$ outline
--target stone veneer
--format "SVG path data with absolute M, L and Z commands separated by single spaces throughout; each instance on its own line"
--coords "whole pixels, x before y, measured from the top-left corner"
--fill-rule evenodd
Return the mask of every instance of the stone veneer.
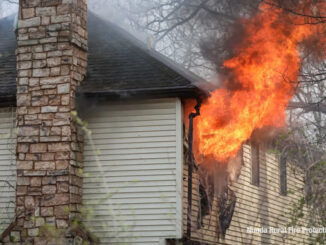
M 16 204 L 16 222 L 9 231 L 17 244 L 50 244 L 42 235 L 41 229 L 44 225 L 49 224 L 58 230 L 69 230 L 72 220 L 78 215 L 81 203 L 82 185 L 82 142 L 80 138 L 71 113 L 75 108 L 75 96 L 76 88 L 83 79 L 86 73 L 87 59 L 87 32 L 86 28 L 87 16 L 87 0 L 20 0 L 17 36 L 18 45 L 17 50 L 17 68 L 18 72 L 17 87 L 17 177 Z M 52 244 L 63 244 L 67 241 L 52 241 Z M 10 235 L 5 240 L 10 241 Z

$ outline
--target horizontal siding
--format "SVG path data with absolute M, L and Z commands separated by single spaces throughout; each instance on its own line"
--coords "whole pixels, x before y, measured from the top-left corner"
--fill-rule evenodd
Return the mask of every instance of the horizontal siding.
M 177 175 L 182 172 L 181 154 L 181 131 L 181 105 L 178 99 L 163 99 L 120 103 L 102 104 L 85 118 L 92 133 L 93 146 L 88 140 L 84 147 L 83 205 L 90 211 L 86 212 L 85 223 L 100 239 L 102 244 L 159 244 L 161 239 L 172 238 L 181 238 L 181 192 L 178 188 L 178 182 Z M 97 156 L 100 161 L 95 161 Z
M 0 111 L 0 234 L 14 221 L 15 211 L 15 197 L 16 175 L 15 150 L 15 144 L 16 138 L 14 134 L 15 132 L 15 121 L 14 108 L 1 108 Z
M 278 159 L 275 154 L 270 154 L 265 150 L 261 148 L 260 155 L 260 186 L 255 186 L 251 184 L 251 147 L 245 144 L 243 154 L 243 165 L 238 179 L 231 188 L 236 192 L 237 200 L 235 210 L 230 227 L 227 231 L 226 240 L 218 240 L 216 234 L 216 226 L 217 228 L 216 216 L 218 212 L 216 206 L 218 201 L 215 197 L 215 204 L 210 215 L 205 216 L 203 221 L 204 225 L 200 230 L 193 229 L 192 236 L 194 240 L 203 241 L 212 244 L 282 244 L 309 244 L 308 234 L 290 234 L 286 235 L 280 234 L 253 234 L 247 233 L 247 227 L 253 227 L 257 228 L 266 227 L 284 227 L 290 223 L 290 214 L 296 203 L 303 197 L 304 179 L 303 173 L 298 169 L 289 164 L 287 167 L 287 182 L 288 190 L 292 191 L 286 196 L 280 195 L 279 164 Z M 193 181 L 193 197 L 192 220 L 196 221 L 199 208 L 198 176 L 195 171 Z M 187 201 L 187 165 L 185 165 L 184 176 L 184 196 L 185 204 Z M 303 219 L 299 220 L 298 227 L 307 227 L 306 218 L 305 216 Z M 184 233 L 185 231 L 187 210 L 184 208 Z M 303 211 L 306 216 L 308 212 L 305 206 Z

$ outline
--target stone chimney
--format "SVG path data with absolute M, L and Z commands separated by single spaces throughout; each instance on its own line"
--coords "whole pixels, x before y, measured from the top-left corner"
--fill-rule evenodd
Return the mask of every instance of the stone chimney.
M 86 28 L 87 16 L 87 0 L 19 0 L 19 15 L 17 35 L 17 67 L 18 73 L 17 88 L 17 171 L 16 210 L 16 224 L 12 230 L 16 235 L 16 241 L 22 244 L 47 244 L 48 242 L 41 230 L 43 226 L 52 227 L 57 231 L 68 231 L 73 220 L 78 214 L 81 203 L 82 183 L 82 158 L 81 145 L 72 113 L 75 109 L 75 98 L 76 88 L 83 79 L 86 73 L 87 59 L 87 32 Z M 66 244 L 66 241 L 53 242 L 50 244 Z

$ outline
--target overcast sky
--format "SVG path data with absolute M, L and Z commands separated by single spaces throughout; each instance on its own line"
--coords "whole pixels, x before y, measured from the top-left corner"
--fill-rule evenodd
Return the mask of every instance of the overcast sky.
M 102 18 L 107 19 L 117 24 L 130 32 L 139 39 L 147 43 L 148 35 L 144 32 L 140 32 L 138 29 L 136 33 L 130 26 L 126 16 L 128 13 L 124 13 L 122 9 L 117 10 L 115 6 L 116 6 L 117 2 L 116 0 L 89 0 L 89 9 L 102 17 Z M 11 3 L 6 0 L 0 0 L 0 18 L 2 18 L 18 12 L 18 3 Z M 9 0 L 12 2 L 19 1 L 17 0 Z
M 18 4 L 16 4 L 10 3 L 4 0 L 0 0 L 0 18 L 2 18 L 12 14 L 18 11 Z
M 110 18 L 110 20 L 119 22 L 123 21 L 123 14 L 121 10 L 117 11 L 114 8 L 114 2 L 111 0 L 89 0 L 89 9 L 104 17 L 109 18 Z M 18 4 L 14 1 L 18 2 L 18 0 L 0 0 L 0 18 L 2 18 L 17 12 L 18 10 Z

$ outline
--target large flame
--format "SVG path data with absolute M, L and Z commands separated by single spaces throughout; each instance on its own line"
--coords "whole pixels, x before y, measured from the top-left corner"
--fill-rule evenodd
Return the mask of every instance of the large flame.
M 194 120 L 194 153 L 197 163 L 206 162 L 212 160 L 220 162 L 225 162 L 236 155 L 242 144 L 251 137 L 254 130 L 265 126 L 280 127 L 285 125 L 286 119 L 286 108 L 296 89 L 301 62 L 299 44 L 303 41 L 320 31 L 318 25 L 303 25 L 299 17 L 286 13 L 281 10 L 262 4 L 260 10 L 253 18 L 240 20 L 245 32 L 239 43 L 235 45 L 236 56 L 224 62 L 224 67 L 228 69 L 232 75 L 224 83 L 223 87 L 212 92 L 209 97 L 202 104 L 200 111 L 201 115 Z M 193 108 L 194 103 L 188 103 L 185 110 L 186 116 Z M 238 85 L 236 90 L 227 89 L 234 83 Z

